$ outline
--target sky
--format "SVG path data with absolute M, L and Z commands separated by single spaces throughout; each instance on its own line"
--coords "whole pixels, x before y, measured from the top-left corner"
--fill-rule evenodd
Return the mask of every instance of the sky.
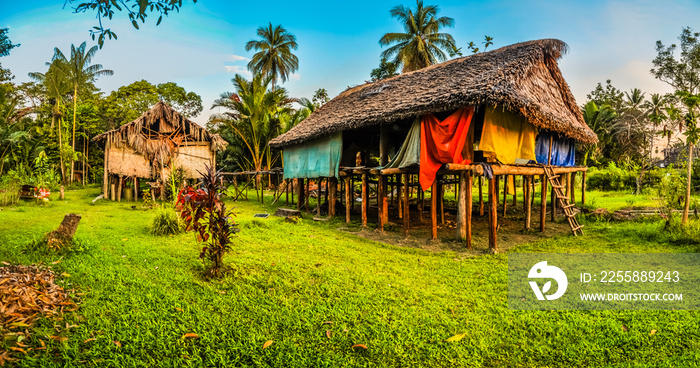
M 173 82 L 202 96 L 204 111 L 193 120 L 203 125 L 216 109 L 210 110 L 212 103 L 222 92 L 233 91 L 231 80 L 237 72 L 250 78 L 246 65 L 254 51 L 245 52 L 245 43 L 257 38 L 256 29 L 269 23 L 282 25 L 297 37 L 299 68 L 284 85 L 291 96 L 311 98 L 317 89 L 324 87 L 332 98 L 349 87 L 361 84 L 370 79 L 370 71 L 378 65 L 382 48 L 377 41 L 386 32 L 402 32 L 401 25 L 388 13 L 395 4 L 415 7 L 415 2 L 408 0 L 251 1 L 185 0 L 179 13 L 172 13 L 155 27 L 156 16 L 152 16 L 136 31 L 125 14 L 117 12 L 112 20 L 105 20 L 104 25 L 117 33 L 118 40 L 108 40 L 92 61 L 114 71 L 114 76 L 101 77 L 96 84 L 105 94 L 138 80 L 145 79 L 153 84 Z M 700 32 L 700 1 L 694 0 L 551 0 L 514 0 L 480 1 L 426 0 L 425 4 L 437 4 L 440 9 L 439 15 L 455 18 L 455 27 L 445 29 L 465 51 L 470 40 L 480 44 L 486 34 L 494 38 L 492 49 L 524 41 L 546 38 L 557 38 L 569 44 L 569 52 L 558 63 L 579 105 L 584 104 L 587 94 L 609 78 L 615 87 L 627 92 L 636 86 L 649 94 L 671 92 L 670 88 L 650 75 L 657 39 L 666 44 L 676 43 L 683 27 L 689 26 Z M 11 69 L 17 83 L 29 81 L 28 72 L 45 72 L 56 46 L 68 55 L 72 44 L 78 45 L 84 41 L 93 46 L 88 30 L 98 24 L 94 13 L 75 13 L 72 8 L 79 2 L 64 4 L 64 0 L 36 0 L 28 1 L 0 0 L 0 28 L 8 28 L 11 41 L 22 45 L 0 60 L 3 67 Z

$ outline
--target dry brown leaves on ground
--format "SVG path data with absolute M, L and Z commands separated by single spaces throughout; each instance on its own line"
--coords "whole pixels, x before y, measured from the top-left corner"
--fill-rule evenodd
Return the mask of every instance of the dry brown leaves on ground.
M 18 265 L 14 266 L 2 261 L 0 268 L 0 332 L 8 349 L 4 349 L 0 342 L 0 365 L 4 365 L 5 361 L 14 361 L 20 354 L 27 354 L 31 351 L 42 350 L 46 349 L 44 341 L 39 341 L 42 346 L 33 348 L 26 344 L 30 335 L 31 328 L 38 317 L 57 317 L 65 312 L 75 311 L 79 308 L 71 299 L 68 292 L 55 283 L 56 274 L 48 267 L 31 265 L 27 266 Z

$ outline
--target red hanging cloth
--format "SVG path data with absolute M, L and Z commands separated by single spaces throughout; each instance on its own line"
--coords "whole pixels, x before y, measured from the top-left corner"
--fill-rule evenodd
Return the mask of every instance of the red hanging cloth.
M 463 159 L 462 154 L 473 115 L 474 111 L 474 107 L 469 107 L 457 111 L 441 122 L 432 114 L 425 115 L 421 120 L 420 183 L 424 191 L 430 188 L 435 179 L 438 169 L 445 163 L 469 164 L 472 161 Z

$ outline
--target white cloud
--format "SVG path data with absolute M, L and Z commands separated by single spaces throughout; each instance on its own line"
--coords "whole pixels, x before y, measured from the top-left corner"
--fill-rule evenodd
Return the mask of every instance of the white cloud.
M 225 72 L 242 74 L 249 75 L 253 75 L 245 68 L 247 67 L 236 65 L 224 65 Z
M 228 56 L 228 61 L 249 61 L 250 59 L 246 57 L 238 55 L 233 54 Z
M 300 80 L 300 74 L 296 73 L 292 73 L 291 75 L 290 73 L 289 80 L 292 81 L 296 81 Z

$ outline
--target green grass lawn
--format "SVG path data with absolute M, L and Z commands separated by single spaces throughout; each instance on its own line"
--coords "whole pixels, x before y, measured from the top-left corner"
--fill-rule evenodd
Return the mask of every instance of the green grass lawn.
M 67 284 L 84 293 L 79 310 L 58 321 L 44 320 L 36 327 L 30 345 L 39 346 L 36 336 L 68 336 L 66 342 L 49 342 L 47 350 L 26 355 L 17 365 L 24 367 L 201 367 L 267 366 L 278 367 L 461 367 L 465 366 L 510 367 L 692 367 L 700 365 L 700 311 L 512 311 L 507 308 L 507 254 L 490 255 L 456 251 L 431 251 L 372 242 L 337 228 L 346 226 L 341 221 L 313 222 L 308 217 L 295 225 L 280 218 L 252 219 L 253 213 L 275 211 L 254 201 L 234 203 L 241 232 L 234 238 L 234 249 L 224 259 L 235 270 L 223 280 L 204 281 L 194 234 L 160 237 L 149 235 L 147 227 L 158 211 L 131 209 L 131 203 L 100 202 L 90 205 L 100 188 L 67 191 L 66 201 L 54 201 L 43 207 L 27 203 L 14 207 L 0 207 L 0 261 L 23 264 L 61 262 L 52 266 Z M 699 252 L 697 237 L 662 231 L 662 220 L 618 224 L 588 220 L 584 237 L 561 236 L 513 247 L 510 252 Z M 58 225 L 66 212 L 82 214 L 75 251 L 61 255 L 31 249 L 31 243 Z M 446 342 L 447 337 L 466 332 L 461 341 Z M 352 350 L 353 344 L 364 344 L 368 349 Z M 185 333 L 195 333 L 200 337 L 183 339 Z M 64 323 L 79 325 L 65 332 Z M 269 339 L 273 345 L 262 348 Z

